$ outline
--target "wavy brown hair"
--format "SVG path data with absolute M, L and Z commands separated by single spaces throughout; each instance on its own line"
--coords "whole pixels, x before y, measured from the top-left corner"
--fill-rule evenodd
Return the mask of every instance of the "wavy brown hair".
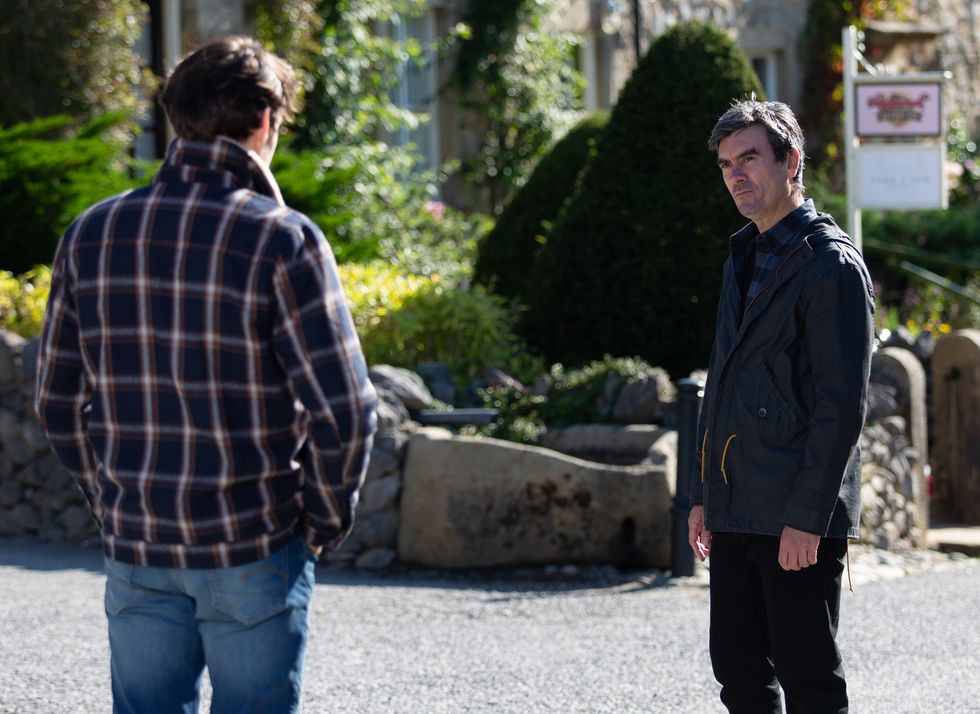
M 299 84 L 292 69 L 285 61 L 265 49 L 254 39 L 242 36 L 228 36 L 209 42 L 185 57 L 169 76 L 160 98 L 176 134 L 181 138 L 209 141 L 222 134 L 238 141 L 246 139 L 260 124 L 263 113 L 267 107 L 271 112 L 271 126 L 275 130 L 292 119 L 299 106 Z

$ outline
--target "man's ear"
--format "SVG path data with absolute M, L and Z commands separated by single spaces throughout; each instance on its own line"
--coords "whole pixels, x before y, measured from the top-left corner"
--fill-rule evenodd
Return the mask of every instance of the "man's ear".
M 790 178 L 792 179 L 798 174 L 800 165 L 800 152 L 795 149 L 790 149 L 787 159 L 787 168 Z

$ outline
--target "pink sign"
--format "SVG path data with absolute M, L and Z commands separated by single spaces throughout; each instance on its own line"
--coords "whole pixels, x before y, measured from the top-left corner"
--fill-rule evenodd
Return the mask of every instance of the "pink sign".
M 921 82 L 902 84 L 887 83 L 877 84 L 859 84 L 856 88 L 856 132 L 858 136 L 938 136 L 942 134 L 941 119 L 941 82 Z

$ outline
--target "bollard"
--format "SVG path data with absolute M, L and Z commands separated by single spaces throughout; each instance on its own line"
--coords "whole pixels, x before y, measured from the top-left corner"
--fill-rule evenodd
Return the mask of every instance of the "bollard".
M 674 577 L 690 576 L 694 574 L 694 554 L 688 543 L 688 517 L 691 509 L 690 490 L 698 423 L 703 395 L 704 381 L 692 379 L 682 379 L 677 382 L 678 394 L 678 444 L 677 473 L 673 513 L 673 522 L 672 573 Z

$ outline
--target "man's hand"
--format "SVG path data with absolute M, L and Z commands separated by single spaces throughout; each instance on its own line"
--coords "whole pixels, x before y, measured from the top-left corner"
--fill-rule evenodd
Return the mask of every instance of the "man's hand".
M 710 556 L 711 540 L 711 532 L 704 527 L 704 510 L 702 505 L 695 505 L 691 507 L 688 520 L 689 532 L 689 544 L 696 556 L 703 562 L 705 558 Z
M 318 559 L 322 553 L 323 549 L 322 544 L 317 546 L 310 546 L 309 549 Z
M 786 571 L 797 571 L 813 565 L 817 562 L 817 552 L 820 540 L 820 536 L 795 529 L 785 524 L 781 535 L 778 559 L 779 565 Z

